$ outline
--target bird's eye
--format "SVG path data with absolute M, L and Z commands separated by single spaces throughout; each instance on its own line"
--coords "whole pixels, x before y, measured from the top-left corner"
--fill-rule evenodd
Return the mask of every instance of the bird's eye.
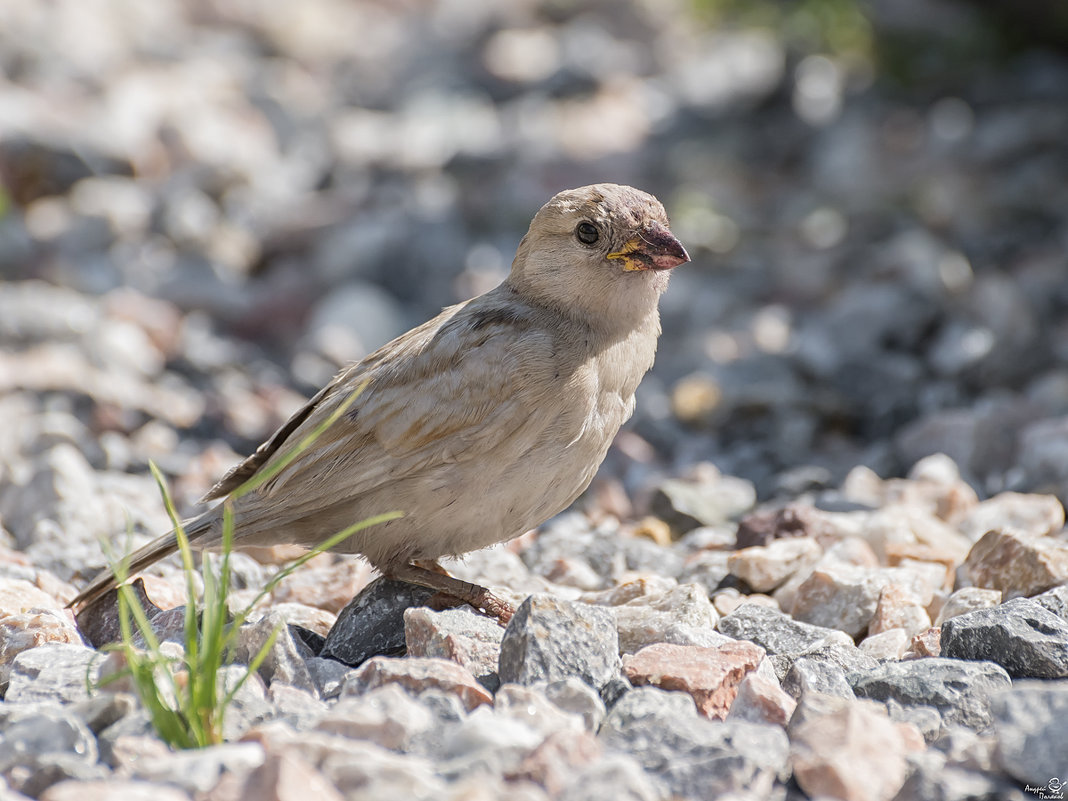
M 600 234 L 596 226 L 591 223 L 585 221 L 578 224 L 575 230 L 576 237 L 582 243 L 588 245 L 593 245 L 599 240 Z

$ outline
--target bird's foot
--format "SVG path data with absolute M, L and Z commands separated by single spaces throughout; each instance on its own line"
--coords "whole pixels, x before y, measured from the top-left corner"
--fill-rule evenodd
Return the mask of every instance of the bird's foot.
M 449 575 L 436 563 L 432 563 L 434 569 L 414 564 L 408 564 L 389 570 L 387 575 L 391 578 L 436 590 L 438 594 L 430 599 L 431 605 L 455 606 L 467 603 L 486 615 L 494 618 L 504 627 L 516 612 L 511 604 L 495 595 L 485 587 L 458 579 Z

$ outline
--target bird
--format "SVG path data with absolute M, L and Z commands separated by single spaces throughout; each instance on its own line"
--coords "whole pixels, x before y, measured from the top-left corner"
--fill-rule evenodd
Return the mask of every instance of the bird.
M 311 548 L 355 522 L 392 509 L 404 515 L 355 533 L 332 550 L 363 555 L 383 576 L 427 588 L 506 623 L 514 609 L 486 588 L 448 575 L 436 562 L 518 537 L 570 506 L 590 484 L 618 431 L 634 412 L 636 388 L 653 363 L 661 328 L 658 304 L 672 269 L 690 260 L 686 249 L 671 232 L 664 206 L 652 195 L 625 185 L 602 183 L 559 192 L 539 209 L 519 244 L 509 274 L 498 286 L 475 298 L 456 304 L 342 370 L 252 454 L 227 473 L 200 502 L 222 501 L 182 524 L 192 548 L 212 550 L 221 547 L 225 505 L 233 509 L 233 547 L 295 544 Z M 126 565 L 131 576 L 179 549 L 175 530 L 132 553 Z M 114 571 L 104 570 L 69 605 L 83 608 L 118 585 Z M 310 446 L 283 464 L 293 445 L 319 430 Z M 235 492 L 256 476 L 267 477 L 250 492 Z

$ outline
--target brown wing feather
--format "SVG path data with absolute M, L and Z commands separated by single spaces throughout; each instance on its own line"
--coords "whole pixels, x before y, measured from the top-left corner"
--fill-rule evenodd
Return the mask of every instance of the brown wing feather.
M 485 440 L 493 441 L 527 421 L 535 400 L 519 389 L 521 385 L 532 391 L 542 383 L 529 380 L 531 371 L 552 369 L 548 364 L 532 366 L 530 353 L 540 353 L 533 346 L 520 353 L 509 340 L 528 327 L 523 310 L 512 301 L 502 305 L 485 295 L 474 302 L 460 304 L 382 347 L 363 361 L 346 369 L 288 420 L 263 446 L 232 470 L 203 499 L 221 499 L 248 480 L 291 444 L 324 422 L 348 397 L 360 381 L 369 382 L 351 410 L 320 435 L 313 445 L 264 486 L 258 494 L 268 497 L 291 489 L 298 495 L 287 501 L 303 513 L 326 499 L 319 497 L 333 475 L 345 475 L 341 484 L 352 496 L 426 463 L 475 456 Z M 493 384 L 499 390 L 487 399 L 486 386 Z M 553 348 L 546 342 L 540 357 L 547 357 Z M 366 448 L 381 455 L 367 459 Z M 496 339 L 502 332 L 509 343 Z
M 264 443 L 259 446 L 256 451 L 234 467 L 201 498 L 199 504 L 225 497 L 253 477 L 258 470 L 275 454 L 286 440 L 308 419 L 325 396 L 335 385 L 336 379 L 322 389 L 294 414 Z

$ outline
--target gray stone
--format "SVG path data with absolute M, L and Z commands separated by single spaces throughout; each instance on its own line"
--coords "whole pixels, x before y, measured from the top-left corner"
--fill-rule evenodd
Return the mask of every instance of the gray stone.
M 713 722 L 698 715 L 690 697 L 643 686 L 628 693 L 611 709 L 597 736 L 607 747 L 633 755 L 646 771 L 664 783 L 670 792 L 680 797 L 713 798 L 726 793 L 747 791 L 758 797 L 767 797 L 776 781 L 788 775 L 789 744 L 782 727 L 737 721 Z
M 406 583 L 380 578 L 367 586 L 339 613 L 338 618 L 328 634 L 319 656 L 334 659 L 354 667 L 377 655 L 401 655 L 406 651 L 403 616 L 408 608 L 421 605 L 434 594 L 433 590 Z
M 1029 801 L 1035 796 L 1027 796 L 1013 783 L 1004 777 L 997 775 L 964 769 L 945 764 L 945 759 L 925 751 L 920 757 L 913 756 L 910 760 L 911 771 L 893 801 Z
M 930 743 L 931 747 L 944 754 L 948 764 L 969 769 L 990 772 L 997 772 L 996 756 L 997 740 L 995 733 L 981 735 L 969 729 L 958 726 L 950 726 L 944 728 L 937 738 Z
M 729 476 L 720 476 L 718 472 L 695 480 L 669 479 L 661 483 L 651 501 L 651 512 L 666 522 L 676 531 L 684 533 L 699 527 L 719 524 L 738 516 L 752 507 L 756 500 L 756 492 L 751 482 Z
M 1068 676 L 1068 622 L 1031 599 L 1016 598 L 998 606 L 966 613 L 946 620 L 941 629 L 941 655 L 948 657 L 973 660 L 988 660 L 999 663 L 1012 677 L 1060 678 Z
M 319 768 L 335 787 L 348 798 L 381 799 L 431 799 L 448 797 L 445 782 L 437 774 L 430 760 L 409 754 L 399 755 L 368 742 L 334 739 L 345 748 L 335 748 L 319 759 Z
M 89 683 L 95 682 L 99 675 L 99 665 L 104 656 L 93 649 L 78 645 L 62 643 L 48 643 L 41 646 L 24 651 L 17 656 L 12 664 L 9 686 L 5 695 L 5 701 L 23 703 L 49 701 L 72 702 L 83 700 L 89 697 Z
M 264 748 L 260 743 L 228 742 L 203 748 L 177 751 L 158 756 L 146 755 L 127 764 L 129 775 L 134 778 L 177 786 L 191 794 L 206 793 L 216 786 L 224 773 L 246 773 L 263 764 L 265 757 Z
M 1015 683 L 1011 689 L 997 694 L 990 700 L 997 740 L 997 759 L 1002 769 L 1019 781 L 1029 786 L 1044 787 L 1053 777 L 1063 778 L 1068 757 L 1068 681 L 1023 681 Z
M 715 647 L 728 639 L 715 631 L 717 613 L 704 589 L 695 584 L 683 584 L 661 594 L 641 596 L 618 606 L 608 607 L 614 616 L 618 634 L 621 653 L 631 654 L 650 644 L 666 643 Z
M 849 675 L 854 691 L 858 697 L 882 701 L 895 700 L 904 706 L 922 705 L 933 707 L 938 710 L 946 724 L 958 724 L 977 731 L 985 730 L 992 722 L 989 699 L 992 693 L 1010 687 L 1011 679 L 1001 667 L 991 662 L 970 662 L 938 657 L 933 657 L 894 663 L 884 663 L 870 671 Z
M 846 674 L 854 672 L 871 670 L 879 664 L 878 660 L 866 654 L 843 635 L 840 639 L 835 637 L 819 642 L 805 649 L 796 655 L 817 662 L 822 662 L 839 668 Z
M 463 719 L 468 712 L 464 702 L 455 694 L 439 688 L 428 688 L 418 694 L 419 703 L 426 708 L 441 722 L 453 722 Z
M 697 552 L 687 558 L 678 576 L 680 583 L 694 583 L 702 586 L 708 595 L 712 596 L 730 574 L 728 565 L 729 557 L 729 551 L 707 550 Z
M 942 717 L 938 710 L 932 706 L 918 705 L 904 705 L 891 698 L 885 702 L 888 714 L 892 720 L 908 723 L 913 725 L 923 735 L 925 742 L 930 743 L 947 731 L 943 725 Z M 970 730 L 953 727 L 954 729 L 967 732 L 974 735 Z
M 532 685 L 532 687 L 543 693 L 545 697 L 563 711 L 579 715 L 588 730 L 596 732 L 607 713 L 606 707 L 600 696 L 586 683 L 575 677 L 569 677 L 564 679 Z
M 655 783 L 651 776 L 642 769 L 635 759 L 623 754 L 607 754 L 581 770 L 577 771 L 555 797 L 559 801 L 661 801 L 664 797 L 663 789 Z
M 313 693 L 275 681 L 267 690 L 267 699 L 272 708 L 271 720 L 283 722 L 298 731 L 308 729 L 318 721 L 328 708 L 326 703 L 321 700 Z
M 577 731 L 586 727 L 585 723 L 579 715 L 567 712 L 549 701 L 539 689 L 516 684 L 505 684 L 495 693 L 494 708 L 496 713 L 519 721 L 541 733 L 544 738 L 558 731 Z
M 87 699 L 73 704 L 69 707 L 70 712 L 82 720 L 95 735 L 102 731 L 136 710 L 139 702 L 133 694 L 122 692 L 101 692 L 94 694 Z
M 96 739 L 86 725 L 70 711 L 49 703 L 41 704 L 6 704 L 0 707 L 0 775 L 8 777 L 13 789 L 32 797 L 37 797 L 51 785 L 70 779 L 86 781 L 102 778 L 108 774 L 107 767 L 97 764 L 98 754 Z
M 534 727 L 514 717 L 496 713 L 490 706 L 482 706 L 461 720 L 443 727 L 430 738 L 425 738 L 421 744 L 421 752 L 438 760 L 438 773 L 450 780 L 473 774 L 501 775 L 515 771 L 529 754 L 543 742 L 545 736 Z
M 1002 591 L 977 587 L 964 587 L 952 593 L 946 600 L 935 621 L 935 626 L 941 626 L 945 621 L 963 614 L 977 610 L 996 606 L 1002 602 Z
M 314 694 L 318 693 L 318 687 L 307 666 L 302 651 L 307 651 L 307 646 L 297 641 L 282 616 L 277 611 L 270 611 L 255 622 L 242 626 L 237 639 L 236 660 L 248 664 L 256 657 L 274 634 L 274 640 L 258 670 L 258 674 L 268 686 L 276 681 Z
M 1063 619 L 1068 620 L 1068 583 L 1054 588 L 1038 595 L 1032 597 L 1031 600 L 1039 604 L 1049 611 Z
M 856 697 L 842 669 L 835 664 L 807 657 L 802 657 L 793 661 L 782 682 L 782 688 L 795 699 L 799 699 L 804 695 L 812 692 L 852 699 Z
M 563 601 L 548 595 L 532 595 L 522 603 L 509 623 L 502 640 L 498 673 L 502 683 L 530 684 L 540 681 L 551 681 L 576 676 L 598 690 L 618 675 L 621 667 L 618 636 L 613 617 L 608 610 L 590 605 Z
M 49 703 L 29 705 L 7 703 L 0 707 L 0 773 L 6 772 L 11 768 L 31 758 L 60 754 L 73 755 L 89 763 L 96 763 L 98 756 L 96 740 L 91 730 L 71 711 Z
M 305 660 L 305 664 L 315 685 L 318 696 L 325 700 L 337 697 L 341 690 L 347 675 L 353 673 L 355 669 L 342 662 L 332 659 L 317 657 L 311 657 Z
M 394 751 L 406 751 L 417 737 L 434 728 L 436 719 L 433 713 L 399 686 L 393 684 L 380 687 L 360 696 L 350 696 L 342 698 L 315 724 L 314 730 L 342 736 L 348 738 L 369 741 Z
M 836 630 L 797 621 L 786 614 L 766 606 L 746 602 L 720 619 L 717 627 L 720 632 L 736 639 L 748 640 L 761 646 L 770 654 L 800 653 L 830 637 L 839 638 L 843 635 Z
M 223 720 L 223 735 L 225 740 L 230 741 L 237 740 L 250 728 L 258 723 L 271 719 L 275 711 L 266 696 L 266 687 L 257 673 L 249 673 L 246 665 L 232 664 L 218 670 L 217 685 L 228 693 L 237 689 L 231 702 L 227 708 Z M 238 682 L 242 682 L 238 689 Z M 247 674 L 247 679 L 242 680 Z

